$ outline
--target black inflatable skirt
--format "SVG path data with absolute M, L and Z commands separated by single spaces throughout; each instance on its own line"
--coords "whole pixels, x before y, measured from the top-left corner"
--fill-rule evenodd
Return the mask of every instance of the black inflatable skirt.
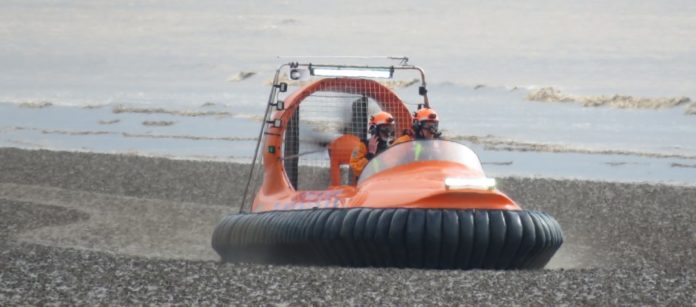
M 551 216 L 543 212 L 469 209 L 386 209 L 353 208 L 349 209 L 317 209 L 235 214 L 228 215 L 219 222 L 213 234 L 212 245 L 223 261 L 309 265 L 333 265 L 363 267 L 397 267 L 451 269 L 530 269 L 543 268 L 562 244 L 563 236 L 560 226 Z

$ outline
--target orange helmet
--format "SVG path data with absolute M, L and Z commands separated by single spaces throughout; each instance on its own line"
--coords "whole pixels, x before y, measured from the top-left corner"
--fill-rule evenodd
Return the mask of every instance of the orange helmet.
M 393 116 L 390 113 L 382 111 L 375 114 L 370 117 L 369 126 L 369 133 L 372 135 L 380 135 L 380 131 L 382 131 L 389 137 L 393 136 L 394 126 L 395 121 Z
M 416 133 L 417 138 L 423 137 L 423 130 L 427 130 L 431 132 L 433 137 L 439 138 L 441 134 L 438 130 L 439 118 L 437 114 L 433 109 L 427 108 L 422 108 L 415 112 L 413 122 L 413 129 Z
M 415 124 L 419 124 L 425 121 L 428 121 L 439 122 L 439 118 L 437 114 L 433 109 L 427 108 L 423 108 L 415 112 L 414 117 L 414 122 Z
M 394 122 L 394 118 L 390 113 L 382 111 L 375 114 L 370 117 L 369 125 L 372 127 L 385 124 L 393 124 Z

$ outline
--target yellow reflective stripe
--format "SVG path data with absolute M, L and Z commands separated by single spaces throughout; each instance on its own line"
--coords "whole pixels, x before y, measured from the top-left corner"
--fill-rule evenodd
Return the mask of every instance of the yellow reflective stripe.
M 418 161 L 423 148 L 422 144 L 418 143 L 415 143 L 414 146 L 415 146 L 414 151 L 414 160 L 417 161 Z
M 372 163 L 372 168 L 375 173 L 379 171 L 380 169 L 379 160 L 374 160 L 374 158 L 372 162 L 371 165 Z

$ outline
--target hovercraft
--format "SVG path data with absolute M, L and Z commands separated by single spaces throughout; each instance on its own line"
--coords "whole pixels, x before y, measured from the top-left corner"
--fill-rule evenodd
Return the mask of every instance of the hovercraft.
M 396 131 L 408 130 L 412 121 L 412 112 L 391 87 L 398 83 L 390 80 L 397 71 L 414 71 L 420 76 L 418 92 L 423 102 L 417 107 L 429 107 L 424 71 L 404 60 L 397 66 L 359 66 L 303 64 L 295 62 L 282 65 L 276 71 L 240 212 L 228 215 L 219 222 L 213 233 L 212 245 L 223 261 L 283 264 L 427 268 L 448 269 L 526 269 L 543 268 L 562 244 L 564 235 L 555 219 L 543 212 L 523 210 L 511 199 L 495 187 L 495 180 L 486 176 L 477 155 L 465 145 L 445 140 L 416 140 L 395 145 L 372 158 L 356 180 L 347 165 L 354 147 L 367 137 L 368 115 L 378 111 L 390 112 L 396 119 Z M 258 190 L 253 201 L 247 195 L 252 190 Z M 288 95 L 288 87 L 298 87 Z

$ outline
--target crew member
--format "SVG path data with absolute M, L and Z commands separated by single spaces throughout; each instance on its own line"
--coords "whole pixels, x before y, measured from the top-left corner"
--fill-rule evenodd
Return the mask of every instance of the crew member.
M 394 145 L 409 141 L 416 139 L 438 139 L 442 133 L 438 131 L 439 122 L 439 118 L 437 114 L 433 109 L 427 108 L 422 108 L 414 113 L 412 131 L 408 131 L 394 141 Z
M 369 132 L 371 136 L 369 140 L 361 142 L 353 151 L 350 161 L 350 165 L 356 178 L 360 176 L 364 168 L 373 157 L 385 150 L 392 144 L 394 135 L 395 123 L 394 117 L 390 113 L 382 111 L 371 116 L 369 123 Z

